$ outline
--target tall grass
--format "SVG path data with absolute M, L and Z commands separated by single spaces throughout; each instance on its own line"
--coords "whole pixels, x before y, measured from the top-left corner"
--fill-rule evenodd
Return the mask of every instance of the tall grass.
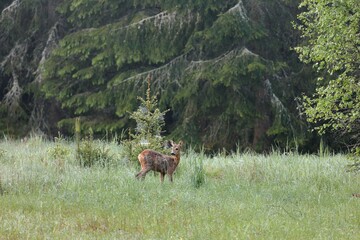
M 172 184 L 166 179 L 162 185 L 158 176 L 148 175 L 144 181 L 137 181 L 134 177 L 139 168 L 121 158 L 122 147 L 114 143 L 105 144 L 113 161 L 106 167 L 96 165 L 86 168 L 80 166 L 76 159 L 76 144 L 64 141 L 53 143 L 31 138 L 28 142 L 6 141 L 0 142 L 0 239 L 172 239 L 357 239 L 360 234 L 360 199 L 352 197 L 352 193 L 360 193 L 360 176 L 346 171 L 347 162 L 345 156 L 339 155 L 318 156 L 310 155 L 287 154 L 276 152 L 269 155 L 247 154 L 219 155 L 210 157 L 190 151 L 185 151 L 183 155 Z

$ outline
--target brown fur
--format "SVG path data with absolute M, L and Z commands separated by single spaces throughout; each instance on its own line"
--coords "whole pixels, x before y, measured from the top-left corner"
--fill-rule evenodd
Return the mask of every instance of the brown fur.
M 138 178 L 144 179 L 147 173 L 152 170 L 153 171 L 160 172 L 160 176 L 161 182 L 163 182 L 165 174 L 168 174 L 169 178 L 172 183 L 173 179 L 172 175 L 174 172 L 180 161 L 180 151 L 183 144 L 181 140 L 178 145 L 172 141 L 170 142 L 171 148 L 171 155 L 165 155 L 150 149 L 147 149 L 143 151 L 138 155 L 138 159 L 141 165 L 141 171 L 135 175 Z

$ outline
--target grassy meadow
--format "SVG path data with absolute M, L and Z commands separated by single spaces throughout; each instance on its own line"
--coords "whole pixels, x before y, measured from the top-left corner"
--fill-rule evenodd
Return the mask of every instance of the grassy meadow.
M 114 143 L 100 143 L 110 157 L 104 166 L 81 167 L 76 159 L 75 143 L 60 141 L 55 143 L 33 138 L 25 142 L 6 140 L 0 141 L 0 239 L 360 239 L 360 198 L 353 197 L 352 193 L 360 193 L 360 174 L 346 172 L 347 159 L 342 155 L 317 156 L 275 152 L 268 155 L 247 153 L 221 154 L 210 157 L 188 150 L 184 150 L 172 185 L 167 178 L 161 185 L 159 176 L 149 172 L 144 181 L 137 181 L 134 176 L 141 168 L 123 159 L 122 147 Z

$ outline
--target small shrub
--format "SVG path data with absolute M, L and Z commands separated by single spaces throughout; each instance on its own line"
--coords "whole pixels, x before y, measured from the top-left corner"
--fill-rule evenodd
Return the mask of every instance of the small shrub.
M 162 127 L 165 125 L 164 116 L 167 111 L 162 112 L 157 108 L 158 102 L 156 96 L 151 96 L 150 81 L 150 75 L 147 80 L 148 80 L 148 86 L 146 94 L 146 100 L 139 96 L 140 105 L 137 110 L 130 114 L 130 118 L 134 119 L 136 122 L 136 128 L 134 133 L 130 132 L 129 131 L 130 139 L 123 142 L 124 150 L 124 157 L 131 161 L 137 161 L 137 157 L 139 153 L 143 150 L 148 148 L 152 149 L 156 151 L 161 151 L 163 148 L 163 138 L 161 135 L 162 131 Z
M 195 160 L 193 164 L 193 168 L 192 179 L 192 183 L 195 188 L 200 188 L 205 182 L 205 173 L 203 165 L 203 161 L 202 158 L 195 158 Z
M 103 167 L 108 166 L 108 165 L 112 158 L 110 155 L 109 150 L 104 144 L 102 146 L 98 146 L 98 144 L 94 141 L 92 137 L 89 137 L 84 140 L 80 142 L 79 148 L 77 150 L 77 154 L 80 166 L 85 167 L 90 167 L 96 164 L 98 164 Z
M 76 154 L 76 158 L 80 166 L 85 167 L 91 167 L 96 164 L 97 164 L 103 167 L 108 166 L 112 158 L 110 155 L 110 150 L 103 143 L 101 147 L 100 145 L 101 141 L 94 141 L 92 129 L 90 127 L 88 134 L 85 139 L 81 140 L 81 121 L 79 117 L 75 119 L 75 132 Z
M 59 160 L 59 159 L 63 159 L 67 158 L 70 154 L 70 150 L 61 143 L 61 139 L 57 138 L 55 140 L 55 146 L 48 149 L 48 154 L 53 158 Z

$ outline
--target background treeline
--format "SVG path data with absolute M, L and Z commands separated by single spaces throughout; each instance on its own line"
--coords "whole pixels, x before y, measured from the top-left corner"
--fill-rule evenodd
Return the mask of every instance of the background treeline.
M 227 0 L 223 1 L 207 0 L 147 0 L 143 1 L 131 0 L 51 0 L 1 0 L 0 5 L 1 13 L 0 24 L 0 132 L 5 135 L 20 137 L 33 133 L 55 136 L 60 132 L 73 137 L 75 118 L 81 116 L 83 130 L 91 128 L 95 135 L 100 136 L 127 133 L 129 129 L 135 128 L 135 122 L 129 115 L 139 107 L 138 96 L 145 96 L 147 87 L 147 77 L 151 76 L 151 94 L 157 96 L 160 110 L 166 110 L 164 135 L 176 139 L 182 139 L 190 144 L 204 146 L 206 150 L 245 148 L 265 151 L 272 146 L 283 148 L 296 148 L 302 151 L 313 151 L 318 149 L 319 137 L 308 130 L 309 126 L 300 114 L 298 97 L 314 92 L 316 75 L 311 67 L 299 62 L 297 53 L 291 49 L 301 43 L 300 33 L 291 26 L 300 10 L 300 0 Z M 328 141 L 335 146 L 339 142 Z M 331 140 L 330 134 L 323 137 Z

